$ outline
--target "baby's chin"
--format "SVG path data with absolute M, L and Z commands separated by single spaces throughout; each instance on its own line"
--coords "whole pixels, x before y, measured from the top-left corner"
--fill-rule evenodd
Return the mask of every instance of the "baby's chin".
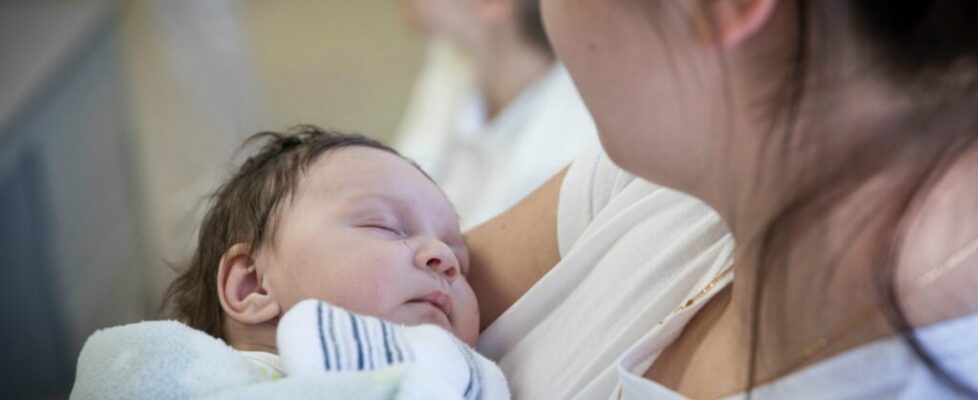
M 438 326 L 453 334 L 471 346 L 474 345 L 474 338 L 459 337 L 460 334 L 452 324 L 449 318 L 438 308 L 426 303 L 411 302 L 403 305 L 388 315 L 386 318 L 393 322 L 409 326 L 413 326 L 425 324 L 430 324 Z

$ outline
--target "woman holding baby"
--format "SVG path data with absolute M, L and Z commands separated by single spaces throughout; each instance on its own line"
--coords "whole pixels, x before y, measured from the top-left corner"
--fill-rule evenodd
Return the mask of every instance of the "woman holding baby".
M 557 54 L 569 70 L 597 124 L 605 152 L 583 154 L 572 166 L 510 211 L 467 234 L 473 261 L 470 279 L 480 299 L 484 333 L 478 348 L 501 364 L 516 398 L 827 398 L 915 398 L 978 397 L 978 259 L 978 13 L 975 1 L 633 0 L 543 0 L 544 19 Z

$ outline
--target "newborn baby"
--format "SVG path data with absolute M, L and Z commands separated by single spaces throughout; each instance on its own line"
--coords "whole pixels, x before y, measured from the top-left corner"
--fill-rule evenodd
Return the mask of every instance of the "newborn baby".
M 190 264 L 167 290 L 167 302 L 180 321 L 225 342 L 269 379 L 334 372 L 371 371 L 404 364 L 458 377 L 458 398 L 476 398 L 473 385 L 486 385 L 503 379 L 497 368 L 470 349 L 478 337 L 479 317 L 476 298 L 467 281 L 468 256 L 455 211 L 446 196 L 418 167 L 381 143 L 359 136 L 325 131 L 311 126 L 299 126 L 285 134 L 263 132 L 249 139 L 265 141 L 263 147 L 217 190 L 200 229 L 198 246 Z M 90 354 L 99 332 L 85 345 Z M 506 393 L 504 384 L 495 393 Z M 87 355 L 83 350 L 80 367 Z

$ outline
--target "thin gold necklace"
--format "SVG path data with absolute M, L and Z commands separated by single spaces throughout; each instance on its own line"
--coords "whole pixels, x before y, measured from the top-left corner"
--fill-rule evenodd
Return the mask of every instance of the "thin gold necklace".
M 975 237 L 964 246 L 950 256 L 936 267 L 916 278 L 907 288 L 907 296 L 911 296 L 920 290 L 939 280 L 960 266 L 966 260 L 978 252 L 978 237 Z M 814 356 L 842 337 L 854 327 L 864 324 L 876 310 L 871 308 L 850 321 L 859 321 L 859 323 L 846 324 L 847 329 L 841 329 L 829 337 L 821 337 L 801 349 L 801 359 L 785 370 L 789 372 L 804 364 Z M 704 296 L 708 293 L 724 278 L 732 272 L 732 264 L 723 270 L 704 288 L 674 310 L 673 314 L 677 314 L 693 306 Z M 617 400 L 623 400 L 623 388 L 619 382 L 617 390 Z
M 673 312 L 673 314 L 678 314 L 690 308 L 697 303 L 724 279 L 733 272 L 733 265 L 732 263 L 719 273 L 701 290 L 695 294 L 685 302 L 676 308 Z
M 944 277 L 957 268 L 966 260 L 978 251 L 978 236 L 957 250 L 941 263 L 915 279 L 909 284 L 903 287 L 908 298 L 916 294 L 921 290 Z M 802 365 L 814 356 L 842 337 L 854 328 L 866 324 L 877 310 L 870 308 L 843 324 L 847 328 L 838 330 L 828 337 L 823 336 L 803 348 L 801 354 L 803 358 L 793 365 L 786 371 L 790 371 Z

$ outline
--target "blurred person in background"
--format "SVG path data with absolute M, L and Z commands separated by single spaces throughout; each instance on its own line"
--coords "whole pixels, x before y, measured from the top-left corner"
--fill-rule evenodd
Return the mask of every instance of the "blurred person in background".
M 395 147 L 418 162 L 441 185 L 458 209 L 465 227 L 474 226 L 510 207 L 570 162 L 582 148 L 597 145 L 594 125 L 564 67 L 556 61 L 543 28 L 538 0 L 402 0 L 405 19 L 415 30 L 427 35 L 430 40 L 426 62 L 418 79 L 400 129 L 395 138 Z

